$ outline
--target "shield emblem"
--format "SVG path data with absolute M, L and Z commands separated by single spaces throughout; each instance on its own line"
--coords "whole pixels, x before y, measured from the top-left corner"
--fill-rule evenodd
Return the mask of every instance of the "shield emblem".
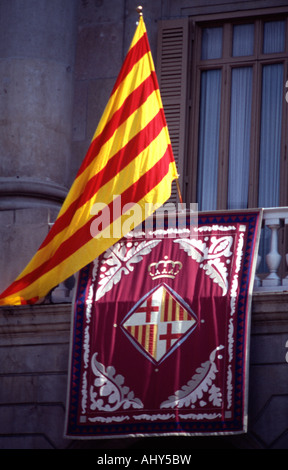
M 130 311 L 124 320 L 122 326 L 129 338 L 139 350 L 151 360 L 156 363 L 160 363 L 178 347 L 193 331 L 197 323 L 195 314 L 184 300 L 165 284 L 161 284 L 147 295 L 142 298 Z

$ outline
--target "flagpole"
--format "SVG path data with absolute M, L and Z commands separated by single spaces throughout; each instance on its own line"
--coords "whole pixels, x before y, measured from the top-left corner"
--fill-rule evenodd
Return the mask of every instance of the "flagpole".
M 178 194 L 179 200 L 181 205 L 183 205 L 183 201 L 180 187 L 178 178 L 176 179 L 176 183 Z

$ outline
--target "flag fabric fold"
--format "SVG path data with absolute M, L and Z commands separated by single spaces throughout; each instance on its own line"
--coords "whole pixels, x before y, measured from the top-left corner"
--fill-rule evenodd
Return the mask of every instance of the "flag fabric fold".
M 110 247 L 132 229 L 150 215 L 170 197 L 172 181 L 178 177 L 158 84 L 143 17 L 140 17 L 133 39 L 103 114 L 86 155 L 54 224 L 40 247 L 28 265 L 12 284 L 0 296 L 0 305 L 32 304 L 49 293 L 51 289 L 81 269 Z

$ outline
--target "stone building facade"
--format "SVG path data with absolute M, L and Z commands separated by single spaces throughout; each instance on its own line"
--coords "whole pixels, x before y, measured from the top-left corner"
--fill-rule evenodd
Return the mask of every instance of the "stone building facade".
M 11 283 L 32 257 L 54 221 L 85 154 L 109 96 L 133 35 L 137 19 L 136 8 L 138 4 L 132 0 L 14 0 L 0 0 L 0 292 Z M 96 441 L 85 443 L 63 439 L 70 334 L 71 298 L 71 287 L 69 283 L 58 288 L 42 306 L 0 307 L 0 448 L 142 448 L 163 449 L 168 445 L 175 448 L 288 448 L 288 296 L 286 287 L 255 290 L 252 307 L 249 403 L 249 434 L 227 438 L 165 438 Z M 143 2 L 144 16 L 153 57 L 159 64 L 159 25 L 161 21 L 188 19 L 192 25 L 198 21 L 235 17 L 245 18 L 260 15 L 283 16 L 287 24 L 288 0 L 243 0 L 239 2 L 208 0 L 155 0 Z M 281 216 L 280 230 L 288 221 L 288 213 Z M 194 192 L 183 189 L 189 203 Z M 284 195 L 281 206 L 287 206 Z

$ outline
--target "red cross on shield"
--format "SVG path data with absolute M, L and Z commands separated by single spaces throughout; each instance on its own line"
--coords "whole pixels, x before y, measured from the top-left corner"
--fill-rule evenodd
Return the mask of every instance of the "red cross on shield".
M 170 288 L 166 284 L 162 284 L 141 299 L 125 318 L 123 324 L 124 330 L 128 335 L 129 339 L 135 344 L 137 348 L 150 359 L 157 363 L 161 362 L 183 342 L 194 329 L 196 327 L 197 321 L 194 313 L 188 305 Z

